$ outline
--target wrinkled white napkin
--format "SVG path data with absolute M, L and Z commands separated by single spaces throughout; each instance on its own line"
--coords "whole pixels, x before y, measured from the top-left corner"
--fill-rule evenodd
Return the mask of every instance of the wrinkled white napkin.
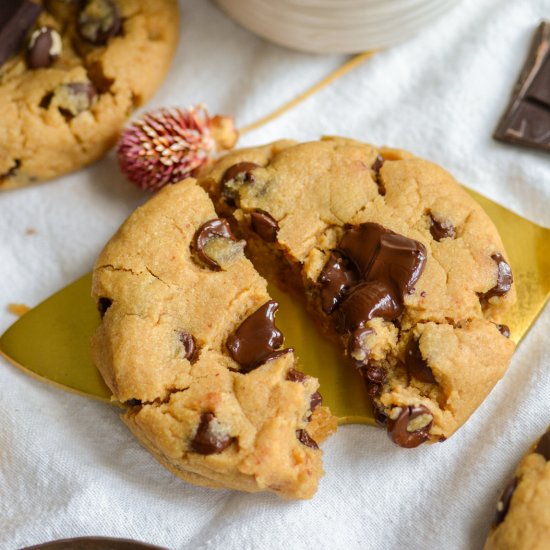
M 187 485 L 163 469 L 132 437 L 111 407 L 43 385 L 0 360 L 0 548 L 10 549 L 58 538 L 91 535 L 129 537 L 172 548 L 276 549 L 340 548 L 345 549 L 480 549 L 490 524 L 497 495 L 527 448 L 550 422 L 550 366 L 548 342 L 550 315 L 548 307 L 517 350 L 507 375 L 464 428 L 444 444 L 404 451 L 392 445 L 383 431 L 361 426 L 344 427 L 324 445 L 326 474 L 314 499 L 307 502 L 283 502 L 274 496 L 210 490 Z M 256 144 L 280 138 L 314 139 L 323 134 L 338 134 L 409 149 L 444 165 L 464 183 L 536 222 L 550 226 L 550 156 L 495 143 L 490 137 L 525 57 L 533 32 L 541 17 L 550 18 L 550 0 L 463 0 L 455 9 L 411 41 L 384 52 L 272 124 L 245 137 L 241 144 Z M 0 331 L 16 320 L 4 307 L 10 301 L 34 305 L 90 269 L 102 245 L 144 196 L 121 178 L 111 154 L 92 167 L 48 184 L 0 195 Z M 241 125 L 255 120 L 302 91 L 341 64 L 345 58 L 298 54 L 266 43 L 229 21 L 210 1 L 190 0 L 182 3 L 182 38 L 171 74 L 150 106 L 204 102 L 215 112 L 234 114 Z

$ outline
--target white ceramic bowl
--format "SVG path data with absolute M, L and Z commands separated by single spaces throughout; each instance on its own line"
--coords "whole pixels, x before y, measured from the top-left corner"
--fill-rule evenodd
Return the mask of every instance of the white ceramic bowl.
M 225 12 L 243 26 L 266 39 L 287 47 L 304 51 L 320 53 L 354 53 L 391 46 L 411 36 L 456 4 L 460 0 L 216 0 Z

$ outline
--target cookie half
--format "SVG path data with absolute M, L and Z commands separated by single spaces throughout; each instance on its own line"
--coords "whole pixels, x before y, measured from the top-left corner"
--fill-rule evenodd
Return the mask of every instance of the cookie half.
M 500 496 L 492 528 L 484 548 L 488 550 L 544 550 L 550 547 L 550 427 L 520 463 L 514 477 L 507 485 Z
M 374 404 L 377 421 L 386 428 L 395 444 L 412 448 L 426 441 L 442 441 L 453 434 L 482 402 L 506 370 L 514 348 L 507 327 L 500 324 L 503 315 L 515 301 L 513 278 L 498 231 L 482 209 L 443 168 L 402 151 L 381 148 L 342 138 L 329 138 L 316 142 L 300 144 L 288 141 L 233 152 L 220 160 L 198 181 L 212 196 L 220 214 L 232 217 L 236 232 L 248 242 L 247 250 L 260 272 L 304 300 L 326 336 L 342 343 L 345 351 L 363 375 Z
M 2 36 L 18 45 L 14 52 L 0 45 L 0 110 L 2 117 L 0 132 L 0 190 L 19 187 L 42 180 L 50 179 L 75 170 L 97 159 L 113 146 L 127 117 L 154 94 L 165 76 L 177 45 L 179 18 L 176 0 L 85 0 L 79 1 L 47 0 L 37 3 L 6 0 L 1 14 L 9 20 Z M 20 36 L 21 26 L 15 21 L 25 21 L 28 26 Z M 30 17 L 36 12 L 38 17 Z
M 127 407 L 123 419 L 140 441 L 170 470 L 187 481 L 203 486 L 253 491 L 269 490 L 287 498 L 310 498 L 322 473 L 320 442 L 335 429 L 335 420 L 321 403 L 317 380 L 300 372 L 292 349 L 284 349 L 283 336 L 274 323 L 277 306 L 266 291 L 266 283 L 243 253 L 245 243 L 236 239 L 226 220 L 218 218 L 208 194 L 191 179 L 166 188 L 132 214 L 102 252 L 94 269 L 93 292 L 103 319 L 92 341 L 93 358 L 116 399 Z

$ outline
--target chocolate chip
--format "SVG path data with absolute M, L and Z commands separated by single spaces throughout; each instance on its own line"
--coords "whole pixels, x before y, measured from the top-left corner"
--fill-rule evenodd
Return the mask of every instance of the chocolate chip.
M 90 108 L 97 93 L 91 84 L 86 82 L 82 83 L 76 83 L 62 84 L 56 87 L 53 93 L 52 101 L 55 100 L 59 110 L 68 120 L 87 110 Z
M 367 394 L 372 398 L 378 397 L 381 394 L 382 386 L 383 385 L 375 383 L 369 380 L 366 380 L 366 384 Z
M 193 240 L 193 247 L 197 255 L 202 262 L 213 271 L 217 271 L 221 270 L 221 266 L 216 261 L 206 254 L 205 249 L 208 243 L 214 239 L 228 239 L 235 242 L 237 240 L 233 233 L 227 220 L 219 218 L 216 218 L 205 223 L 196 231 Z
M 374 383 L 381 384 L 385 381 L 387 376 L 387 372 L 385 368 L 378 366 L 370 365 L 363 369 L 363 374 L 365 378 Z
M 32 69 L 45 68 L 51 66 L 54 61 L 60 56 L 62 49 L 62 41 L 58 32 L 54 29 L 50 27 L 44 26 L 33 32 L 30 38 L 27 50 L 27 65 Z
M 317 407 L 321 405 L 323 400 L 322 395 L 317 391 L 311 395 L 310 404 L 310 411 L 314 411 Z
M 313 440 L 305 429 L 299 429 L 301 430 L 296 430 L 296 435 L 299 441 L 306 446 L 307 446 L 314 449 L 319 449 L 318 445 L 315 440 Z
M 253 184 L 255 180 L 252 170 L 261 166 L 257 163 L 244 161 L 231 166 L 224 173 L 221 180 L 221 189 L 222 195 L 230 205 L 234 205 L 238 194 L 237 190 L 226 184 L 234 181 L 240 184 Z
M 537 445 L 535 449 L 535 453 L 542 455 L 546 461 L 550 461 L 550 430 L 542 436 Z
M 270 358 L 283 343 L 284 337 L 275 325 L 275 313 L 279 307 L 277 302 L 270 300 L 245 319 L 237 329 L 228 339 L 226 345 L 233 359 L 242 367 L 241 372 L 247 373 L 263 364 Z
M 380 195 L 385 196 L 386 190 L 383 181 L 381 180 L 380 171 L 384 163 L 384 159 L 379 154 L 372 165 L 372 169 L 374 173 L 374 178 L 379 190 Z
M 21 165 L 21 163 L 20 159 L 15 159 L 14 161 L 14 165 L 6 172 L 4 174 L 0 174 L 0 182 L 14 176 L 17 172 Z
M 404 307 L 393 287 L 387 283 L 380 281 L 361 283 L 353 288 L 346 296 L 340 307 L 336 312 L 337 328 L 341 333 L 347 331 L 352 332 L 359 328 L 363 327 L 367 321 L 375 317 L 380 317 L 386 321 L 390 321 L 397 318 L 402 314 Z
M 42 11 L 41 7 L 35 3 L 25 0 L 0 0 L 0 66 L 17 53 L 21 48 L 28 33 L 33 26 Z
M 82 5 L 77 17 L 77 30 L 82 39 L 93 45 L 98 46 L 105 45 L 110 38 L 118 34 L 121 29 L 121 18 L 118 8 L 112 0 L 86 0 Z
M 345 258 L 340 254 L 336 252 L 332 252 L 321 273 L 318 280 L 320 286 L 321 306 L 324 312 L 328 314 L 332 313 L 338 306 L 348 290 L 357 284 L 359 277 L 355 267 Z
M 510 338 L 511 333 L 510 329 L 507 325 L 503 324 L 496 324 L 496 326 L 500 333 L 507 338 Z
M 134 398 L 133 399 L 127 400 L 124 404 L 129 407 L 135 407 L 140 406 L 142 405 L 142 401 L 138 399 Z
M 200 422 L 195 435 L 190 444 L 191 451 L 204 455 L 219 454 L 229 446 L 233 439 L 228 435 L 224 435 L 218 427 L 213 427 L 212 424 L 215 420 L 215 415 L 212 413 L 202 413 Z
M 509 510 L 512 497 L 517 486 L 519 481 L 517 477 L 514 477 L 507 485 L 504 489 L 501 495 L 497 504 L 497 509 L 494 520 L 493 525 L 496 527 L 503 522 Z
M 509 265 L 500 253 L 494 253 L 491 257 L 497 266 L 497 284 L 486 292 L 479 295 L 482 301 L 486 302 L 491 298 L 495 296 L 501 296 L 507 293 L 510 289 L 513 282 L 513 277 L 511 269 Z
M 307 375 L 304 373 L 293 368 L 290 368 L 287 373 L 286 380 L 294 382 L 298 382 L 302 383 L 303 382 L 307 379 Z
M 430 232 L 433 238 L 438 242 L 446 238 L 455 238 L 456 234 L 456 231 L 453 225 L 450 221 L 441 221 L 435 218 L 430 213 Z
M 103 318 L 109 308 L 112 304 L 114 302 L 110 299 L 105 297 L 100 297 L 97 304 L 98 310 L 100 314 L 100 317 Z
M 277 241 L 277 234 L 279 230 L 279 226 L 276 220 L 271 215 L 264 211 L 259 209 L 257 209 L 251 213 L 251 228 L 265 241 L 271 243 Z
M 198 349 L 196 345 L 196 341 L 192 335 L 186 332 L 181 332 L 179 336 L 180 341 L 183 345 L 184 351 L 184 356 L 192 365 L 196 362 L 198 355 Z
M 373 406 L 373 416 L 375 421 L 377 425 L 381 427 L 385 427 L 388 421 L 388 417 L 383 407 L 376 403 L 373 403 L 372 408 Z
M 429 431 L 432 425 L 433 418 L 429 410 L 423 405 L 402 407 L 396 418 L 391 418 L 396 411 L 394 408 L 388 419 L 387 428 L 388 434 L 394 443 L 401 447 L 408 448 L 414 448 L 426 441 L 429 436 Z
M 422 356 L 419 346 L 419 341 L 413 337 L 409 341 L 405 350 L 405 365 L 409 374 L 421 382 L 428 383 L 435 383 L 436 381 L 432 372 L 426 361 Z
M 367 336 L 374 333 L 374 330 L 369 328 L 361 328 L 354 331 L 350 336 L 348 343 L 348 354 L 358 362 L 358 366 L 361 366 L 364 362 L 368 361 L 370 351 L 367 346 L 366 341 Z

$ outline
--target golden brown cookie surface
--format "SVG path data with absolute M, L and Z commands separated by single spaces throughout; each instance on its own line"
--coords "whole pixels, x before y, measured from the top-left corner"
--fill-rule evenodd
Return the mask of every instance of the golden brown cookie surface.
M 306 298 L 312 312 L 329 336 L 340 339 L 363 373 L 380 422 L 386 426 L 395 443 L 409 448 L 426 441 L 440 441 L 452 435 L 469 417 L 504 374 L 514 348 L 499 320 L 515 299 L 515 290 L 502 242 L 491 220 L 443 168 L 402 151 L 375 147 L 348 139 L 329 138 L 316 142 L 300 144 L 288 141 L 234 152 L 220 159 L 198 182 L 213 196 L 220 213 L 235 216 L 240 233 L 249 241 L 247 249 L 259 269 Z
M 8 58 L 0 67 L 0 111 L 3 117 L 0 132 L 0 190 L 18 187 L 37 181 L 49 179 L 77 169 L 99 158 L 114 144 L 127 117 L 156 91 L 166 74 L 177 43 L 179 19 L 176 0 L 89 0 L 82 2 L 68 2 L 64 0 L 41 1 L 42 11 L 16 55 Z

